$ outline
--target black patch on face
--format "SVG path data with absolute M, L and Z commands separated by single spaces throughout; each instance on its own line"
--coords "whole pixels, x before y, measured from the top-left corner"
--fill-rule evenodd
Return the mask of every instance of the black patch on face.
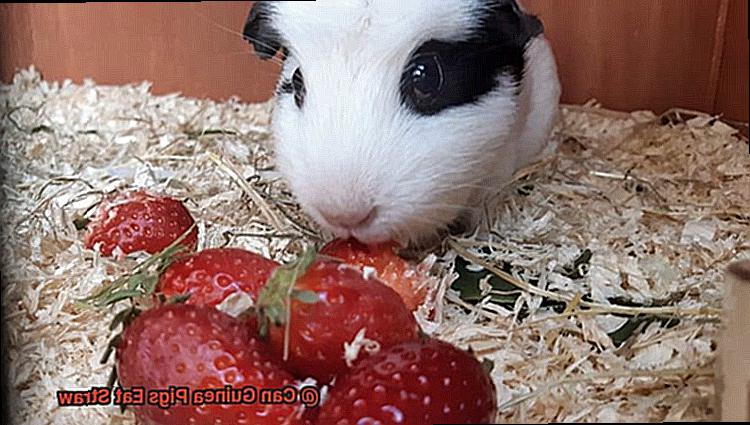
M 411 56 L 402 75 L 400 87 L 402 102 L 415 112 L 424 115 L 434 115 L 448 108 L 475 102 L 498 85 L 497 77 L 505 73 L 515 85 L 523 79 L 525 48 L 530 39 L 542 33 L 543 27 L 538 19 L 521 11 L 514 0 L 487 1 L 487 11 L 479 27 L 470 38 L 464 41 L 429 40 L 421 45 Z
M 292 76 L 291 83 L 294 95 L 294 100 L 297 107 L 301 109 L 304 103 L 306 92 L 306 88 L 304 82 L 304 78 L 300 68 L 298 67 L 295 71 Z
M 299 67 L 295 69 L 291 78 L 282 78 L 276 89 L 276 94 L 278 95 L 293 94 L 295 103 L 299 109 L 303 107 L 306 92 L 306 88 L 304 82 L 304 78 L 300 68 Z
M 279 85 L 276 91 L 277 95 L 286 94 L 291 94 L 295 91 L 294 90 L 291 80 L 287 79 L 283 79 Z
M 258 1 L 253 6 L 250 11 L 243 29 L 243 38 L 252 44 L 258 57 L 264 60 L 273 57 L 282 46 L 281 36 L 279 34 L 271 24 L 271 12 L 270 5 L 265 1 Z

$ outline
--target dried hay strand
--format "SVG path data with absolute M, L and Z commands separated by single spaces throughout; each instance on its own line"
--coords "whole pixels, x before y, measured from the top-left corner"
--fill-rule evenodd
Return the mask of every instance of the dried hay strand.
M 434 278 L 435 301 L 417 314 L 424 331 L 494 361 L 493 378 L 498 390 L 499 422 L 704 420 L 715 410 L 713 365 L 721 314 L 724 268 L 733 260 L 750 258 L 750 158 L 747 141 L 716 117 L 679 109 L 657 116 L 649 112 L 611 112 L 591 103 L 582 106 L 564 105 L 547 158 L 521 171 L 486 210 L 485 222 L 476 233 L 447 238 L 443 248 L 424 259 Z M 0 87 L 3 170 L 2 299 L 7 335 L 11 409 L 19 423 L 133 423 L 132 415 L 114 406 L 58 408 L 55 391 L 105 385 L 111 365 L 99 363 L 110 335 L 107 324 L 120 309 L 82 309 L 73 303 L 133 269 L 146 256 L 134 254 L 119 261 L 86 250 L 72 221 L 93 207 L 103 194 L 119 188 L 142 188 L 182 198 L 199 223 L 199 249 L 230 245 L 245 248 L 280 261 L 290 259 L 322 238 L 312 221 L 305 217 L 273 167 L 273 142 L 268 127 L 270 104 L 243 104 L 232 98 L 225 103 L 150 94 L 148 84 L 109 87 L 94 84 L 48 83 L 32 68 L 16 75 L 11 85 Z

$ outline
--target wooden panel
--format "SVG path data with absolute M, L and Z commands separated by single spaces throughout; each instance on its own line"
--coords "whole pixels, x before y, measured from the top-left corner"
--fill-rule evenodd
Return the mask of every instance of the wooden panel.
M 747 0 L 522 0 L 531 11 L 541 15 L 557 56 L 563 85 L 563 101 L 578 103 L 596 97 L 607 107 L 624 110 L 649 109 L 659 111 L 676 106 L 707 111 L 720 110 L 735 118 L 747 120 Z M 257 60 L 239 34 L 251 2 L 203 2 L 205 3 L 7 4 L 0 5 L 0 78 L 7 82 L 17 68 L 35 64 L 49 80 L 69 78 L 79 81 L 86 76 L 102 83 L 117 84 L 151 79 L 156 93 L 180 91 L 187 95 L 220 99 L 236 94 L 246 101 L 264 100 L 271 94 L 278 68 L 273 64 Z M 722 2 L 730 1 L 726 32 L 717 30 Z M 726 53 L 721 55 L 723 39 L 716 34 L 726 35 Z
M 713 56 L 715 25 L 721 0 L 683 0 L 675 1 L 635 0 L 613 1 L 585 0 L 524 0 L 529 10 L 538 14 L 545 24 L 548 36 L 558 59 L 563 89 L 564 102 L 580 103 L 594 97 L 608 107 L 625 110 L 650 108 L 659 111 L 675 106 L 708 111 L 713 108 L 713 94 L 710 88 L 711 61 Z
M 749 50 L 748 35 L 748 0 L 731 0 L 727 16 L 724 49 L 716 99 L 715 112 L 724 114 L 728 118 L 740 121 L 749 122 L 748 100 L 750 96 L 748 85 L 750 70 L 748 54 Z
M 236 94 L 246 101 L 265 100 L 271 95 L 278 67 L 256 59 L 240 33 L 251 2 L 206 2 L 202 3 L 152 3 L 24 4 L 0 5 L 0 25 L 4 34 L 0 41 L 0 59 L 3 81 L 8 81 L 16 69 L 35 64 L 47 79 L 57 80 L 67 78 L 79 81 L 85 77 L 92 77 L 99 83 L 118 84 L 146 80 L 153 81 L 156 93 L 179 91 L 191 96 L 223 99 Z

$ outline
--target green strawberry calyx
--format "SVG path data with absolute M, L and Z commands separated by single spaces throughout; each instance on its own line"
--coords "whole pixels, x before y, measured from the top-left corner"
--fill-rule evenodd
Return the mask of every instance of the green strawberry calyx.
M 104 307 L 112 305 L 123 300 L 153 295 L 160 276 L 172 263 L 177 258 L 187 250 L 182 244 L 183 240 L 192 232 L 196 225 L 194 222 L 182 235 L 160 252 L 151 256 L 134 268 L 132 272 L 119 278 L 88 297 L 76 301 L 77 305 L 83 307 L 87 306 Z
M 317 249 L 311 248 L 304 251 L 296 260 L 278 267 L 273 273 L 266 284 L 259 293 L 255 308 L 258 317 L 259 335 L 263 337 L 267 336 L 269 323 L 276 326 L 289 325 L 291 299 L 293 298 L 305 303 L 314 303 L 319 300 L 318 294 L 313 291 L 295 289 L 296 282 L 313 264 L 317 256 Z

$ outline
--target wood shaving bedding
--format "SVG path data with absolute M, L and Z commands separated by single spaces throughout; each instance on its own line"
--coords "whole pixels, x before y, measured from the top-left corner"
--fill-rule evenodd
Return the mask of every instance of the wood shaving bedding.
M 487 211 L 484 231 L 450 238 L 429 260 L 437 288 L 432 319 L 421 309 L 418 318 L 425 331 L 494 361 L 493 378 L 498 388 L 499 422 L 708 420 L 713 412 L 713 371 L 725 268 L 730 261 L 750 257 L 750 159 L 747 142 L 731 127 L 712 116 L 677 109 L 658 116 L 649 112 L 619 113 L 591 104 L 563 106 L 548 158 L 521 171 Z M 46 82 L 33 68 L 18 73 L 10 85 L 0 87 L 4 213 L 2 217 L 2 304 L 7 336 L 11 411 L 18 423 L 133 423 L 132 415 L 114 406 L 58 408 L 55 391 L 105 386 L 112 365 L 99 362 L 111 334 L 106 326 L 118 309 L 96 310 L 75 306 L 75 300 L 132 269 L 145 256 L 134 254 L 118 262 L 86 250 L 72 220 L 88 211 L 105 193 L 120 188 L 142 188 L 182 198 L 199 223 L 199 248 L 231 245 L 245 248 L 282 262 L 321 238 L 314 224 L 304 216 L 273 167 L 272 141 L 268 128 L 270 104 L 219 103 L 174 95 L 153 96 L 148 84 L 116 86 Z M 473 300 L 466 297 L 459 286 L 462 273 L 484 273 Z

